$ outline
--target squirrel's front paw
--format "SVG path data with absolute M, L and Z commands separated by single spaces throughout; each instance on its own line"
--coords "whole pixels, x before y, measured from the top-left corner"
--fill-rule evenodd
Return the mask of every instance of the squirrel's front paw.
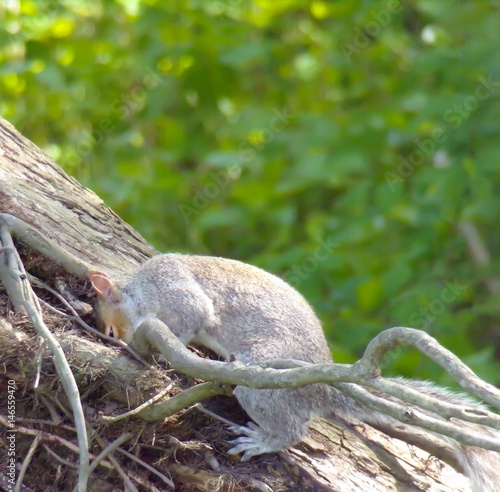
M 240 426 L 234 425 L 229 427 L 231 431 L 242 436 L 230 441 L 230 443 L 237 444 L 227 452 L 229 454 L 234 455 L 242 453 L 241 461 L 247 461 L 254 456 L 273 451 L 273 449 L 269 449 L 266 444 L 267 436 L 265 432 L 256 424 L 248 421 L 247 426 Z

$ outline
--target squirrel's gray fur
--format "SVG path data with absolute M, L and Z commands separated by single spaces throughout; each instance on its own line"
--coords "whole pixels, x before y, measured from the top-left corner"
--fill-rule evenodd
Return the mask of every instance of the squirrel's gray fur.
M 315 363 L 333 362 L 319 319 L 306 301 L 295 289 L 279 278 L 261 269 L 238 261 L 215 257 L 172 254 L 164 254 L 151 258 L 130 275 L 114 284 L 103 272 L 93 272 L 89 276 L 98 295 L 99 312 L 107 330 L 113 329 L 115 335 L 129 342 L 135 330 L 145 318 L 154 317 L 163 321 L 184 344 L 197 343 L 211 349 L 226 360 L 233 358 L 244 363 L 274 359 L 292 359 Z M 314 384 L 299 389 L 261 390 L 239 386 L 234 390 L 238 401 L 255 423 L 249 423 L 247 427 L 234 427 L 234 431 L 240 435 L 230 453 L 235 454 L 242 453 L 245 461 L 258 454 L 283 450 L 297 443 L 306 435 L 308 423 L 312 416 L 335 416 L 368 423 L 391 422 L 391 418 L 362 406 L 332 387 L 324 384 Z M 474 447 L 464 446 L 449 438 L 475 492 L 498 492 L 500 488 L 500 454 Z M 404 380 L 407 385 L 448 402 L 463 405 L 480 406 L 466 397 L 424 382 Z M 482 429 L 490 434 L 495 431 Z

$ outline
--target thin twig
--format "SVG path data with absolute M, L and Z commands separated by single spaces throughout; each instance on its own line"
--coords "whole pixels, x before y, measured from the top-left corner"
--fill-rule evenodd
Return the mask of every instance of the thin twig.
M 32 429 L 26 427 L 20 426 L 16 426 L 16 432 L 27 435 L 35 436 L 39 435 L 43 441 L 49 442 L 53 442 L 66 447 L 78 455 L 80 451 L 78 446 L 71 442 L 59 436 L 44 431 Z M 0 424 L 5 426 L 9 426 L 8 421 L 4 416 L 0 415 Z M 100 462 L 100 465 L 111 469 L 113 468 L 108 461 L 104 460 Z M 96 455 L 89 453 L 89 458 L 94 459 Z
M 41 375 L 41 371 L 43 360 L 44 353 L 47 346 L 47 342 L 43 337 L 39 337 L 39 345 L 36 351 L 34 362 L 35 360 L 36 369 L 35 376 L 33 382 L 33 389 L 37 389 L 39 385 Z
M 141 466 L 157 476 L 173 489 L 175 488 L 173 481 L 163 474 L 141 459 L 129 452 L 118 447 L 117 452 L 122 454 L 141 465 Z
M 237 425 L 233 422 L 209 410 L 204 407 L 201 403 L 197 403 L 193 408 L 195 408 L 201 412 L 209 416 L 214 419 L 219 421 L 229 426 L 233 426 Z
M 135 480 L 141 483 L 139 480 L 137 480 L 136 474 L 132 474 L 131 470 L 127 470 L 127 474 L 123 469 L 114 456 L 111 453 L 108 458 L 122 479 L 124 483 L 126 490 L 134 490 L 135 488 L 128 475 L 133 475 Z M 92 428 L 91 424 L 89 424 L 93 437 L 101 447 L 105 448 L 107 444 L 105 440 Z M 119 451 L 120 447 L 116 450 Z
M 42 425 L 48 425 L 57 427 L 58 429 L 62 429 L 71 431 L 76 432 L 76 430 L 74 426 L 59 423 L 51 420 L 37 419 L 18 417 L 16 415 L 16 422 L 20 422 L 31 423 Z
M 43 444 L 44 449 L 52 456 L 60 462 L 65 465 L 72 468 L 77 469 L 78 469 L 78 465 L 77 464 L 65 459 L 61 457 L 56 453 L 48 446 L 45 444 Z
M 128 475 L 132 478 L 143 487 L 146 491 L 151 492 L 164 492 L 155 486 L 151 481 L 147 480 L 139 474 L 135 472 L 132 470 L 127 470 Z M 128 478 L 128 476 L 125 477 Z
M 125 487 L 125 492 L 139 492 L 129 477 L 118 463 L 114 457 L 110 456 L 109 457 L 110 461 L 114 464 L 115 468 L 122 479 L 124 483 Z
M 160 399 L 171 390 L 173 384 L 172 382 L 167 385 L 167 387 L 150 399 L 143 403 L 137 407 L 125 413 L 115 416 L 101 416 L 101 419 L 106 422 L 117 422 L 124 419 L 137 414 Z
M 101 452 L 92 462 L 89 468 L 89 474 L 91 474 L 102 460 L 107 456 L 118 448 L 122 444 L 128 440 L 132 437 L 132 433 L 125 433 L 111 443 L 106 447 Z
M 23 461 L 15 487 L 15 492 L 20 492 L 22 487 L 22 483 L 26 472 L 28 468 L 32 458 L 37 449 L 41 439 L 40 435 L 37 435 L 32 442 L 24 460 Z
M 24 305 L 24 298 L 22 284 L 19 280 L 23 274 L 21 268 L 17 263 L 16 259 L 19 255 L 15 255 L 16 251 L 14 244 L 8 230 L 4 226 L 0 226 L 0 242 L 3 251 L 0 255 L 0 277 L 15 311 L 19 313 L 26 314 L 26 309 Z

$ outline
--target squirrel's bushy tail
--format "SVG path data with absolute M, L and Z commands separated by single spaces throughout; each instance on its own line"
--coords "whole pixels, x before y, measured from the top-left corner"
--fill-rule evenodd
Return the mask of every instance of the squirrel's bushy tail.
M 463 468 L 463 473 L 470 479 L 473 492 L 500 492 L 500 453 L 471 446 L 463 445 L 451 438 L 439 435 L 439 437 L 447 441 L 454 450 L 456 459 Z M 337 390 L 330 387 L 332 405 L 331 410 L 324 417 L 328 419 L 329 415 L 334 419 L 339 418 L 351 421 L 356 421 L 374 425 L 374 427 L 401 424 L 396 419 L 365 407 Z M 473 400 L 466 395 L 435 386 L 431 383 L 424 381 L 419 381 L 396 378 L 395 380 L 415 390 L 443 401 L 453 404 L 478 408 L 485 408 L 485 406 Z M 462 426 L 487 434 L 493 437 L 497 437 L 500 443 L 500 432 L 476 424 L 460 422 Z M 396 397 L 386 396 L 387 399 L 398 401 Z
M 500 454 L 495 452 L 475 447 L 457 445 L 461 449 L 457 456 L 463 466 L 465 475 L 470 478 L 472 489 L 473 492 L 500 492 Z

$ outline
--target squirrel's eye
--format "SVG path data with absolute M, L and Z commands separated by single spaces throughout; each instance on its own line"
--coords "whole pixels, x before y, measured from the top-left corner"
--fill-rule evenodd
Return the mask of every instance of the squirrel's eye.
M 113 326 L 110 326 L 109 331 L 109 336 L 115 338 L 114 330 Z

